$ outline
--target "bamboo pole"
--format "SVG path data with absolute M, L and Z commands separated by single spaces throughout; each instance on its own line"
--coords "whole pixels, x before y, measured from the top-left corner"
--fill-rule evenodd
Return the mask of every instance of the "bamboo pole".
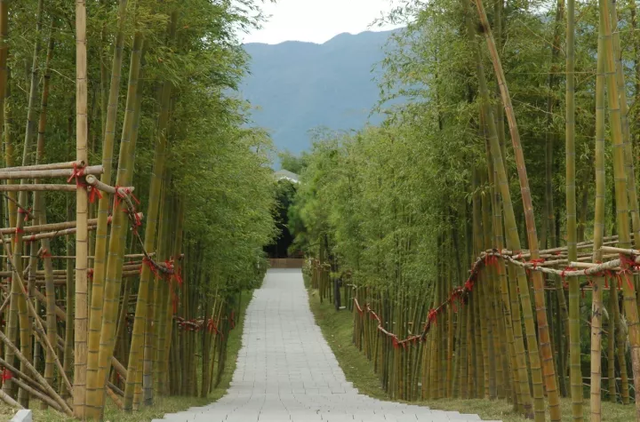
M 24 409 L 24 407 L 14 400 L 11 396 L 4 392 L 4 391 L 0 390 L 0 399 L 10 406 L 19 409 Z
M 46 333 L 43 324 L 40 322 L 38 314 L 35 308 L 29 299 L 28 293 L 22 277 L 18 272 L 14 272 L 13 276 L 17 279 L 17 283 L 20 288 L 21 293 L 27 305 L 27 312 L 31 314 L 30 317 L 35 320 L 37 329 L 42 333 Z M 52 343 L 49 342 L 46 336 L 43 339 L 46 346 L 51 352 L 56 365 L 60 371 L 63 379 L 67 387 L 71 389 L 71 384 L 64 373 L 63 367 L 58 358 Z M 9 261 L 11 266 L 15 269 L 15 258 L 11 257 Z M 11 255 L 10 249 L 10 245 L 5 245 L 5 249 L 8 255 Z
M 577 261 L 577 225 L 575 171 L 575 72 L 575 23 L 574 0 L 567 0 L 566 63 L 567 76 L 566 83 L 566 149 L 566 155 L 565 159 L 566 167 L 566 202 L 567 236 L 568 257 L 569 261 Z M 583 420 L 583 412 L 582 408 L 583 396 L 580 350 L 580 280 L 575 276 L 569 280 L 569 351 L 570 387 L 572 403 L 572 413 L 574 421 L 579 422 Z
M 615 199 L 617 218 L 616 218 L 620 244 L 621 248 L 630 246 L 627 186 L 625 163 L 623 133 L 618 89 L 615 74 L 615 60 L 611 29 L 611 16 L 608 0 L 599 0 L 601 18 L 604 22 L 601 34 L 604 42 L 605 66 L 609 108 L 614 155 Z M 629 329 L 629 341 L 630 345 L 634 379 L 637 418 L 640 418 L 640 327 L 635 287 L 632 282 L 623 282 L 624 307 Z
M 92 287 L 94 293 L 92 297 L 89 326 L 88 350 L 88 365 L 87 374 L 88 382 L 94 389 L 101 382 L 98 378 L 98 363 L 100 351 L 101 327 L 102 327 L 105 302 L 103 302 L 108 242 L 108 226 L 110 199 L 109 195 L 104 195 L 99 199 L 97 215 L 98 219 L 95 246 L 94 273 Z M 114 157 L 115 133 L 118 114 L 119 97 L 123 57 L 124 35 L 124 27 L 127 9 L 127 0 L 120 0 L 118 4 L 118 27 L 115 39 L 114 54 L 112 63 L 110 84 L 102 150 L 102 164 L 104 171 L 100 181 L 109 186 L 112 182 L 112 173 Z M 95 187 L 89 177 L 88 183 Z
M 21 388 L 27 391 L 33 396 L 39 399 L 59 412 L 63 412 L 61 406 L 54 400 L 45 394 L 39 391 L 17 378 L 13 381 Z
M 24 227 L 23 230 L 25 234 L 46 232 L 47 231 L 57 231 L 70 228 L 76 228 L 76 221 L 69 221 L 67 222 L 57 223 L 41 224 Z M 4 235 L 11 234 L 15 233 L 15 229 L 9 228 L 0 228 L 0 234 Z M 87 221 L 89 226 L 95 226 L 97 222 L 97 219 L 91 219 Z M 54 259 L 59 257 L 51 256 Z M 71 258 L 75 259 L 75 255 Z M 74 191 L 77 188 L 73 187 Z M 6 258 L 6 255 L 1 257 Z
M 78 183 L 76 197 L 76 215 L 77 229 L 75 251 L 76 255 L 75 308 L 74 387 L 73 391 L 74 401 L 74 415 L 83 420 L 87 414 L 87 350 L 88 308 L 88 280 L 87 276 L 88 258 L 88 232 L 87 228 L 88 216 L 88 192 L 84 186 Z M 76 157 L 78 161 L 88 162 L 87 82 L 87 73 L 86 4 L 85 0 L 76 0 Z M 87 172 L 91 167 L 84 169 L 85 174 L 93 174 Z
M 39 192 L 57 191 L 64 192 L 75 192 L 76 187 L 71 185 L 45 184 L 10 184 L 6 185 L 0 185 L 0 192 L 18 192 L 22 191 Z
M 169 104 L 171 93 L 171 86 L 169 82 L 165 82 L 162 89 L 160 103 L 162 107 L 158 121 L 158 139 L 154 154 L 154 161 L 149 193 L 148 212 L 148 222 L 145 228 L 144 250 L 149 251 L 155 248 L 161 192 L 165 165 L 166 135 L 169 113 Z M 150 266 L 143 266 L 141 275 L 131 342 L 129 361 L 129 367 L 133 374 L 142 369 L 141 361 L 143 346 L 145 339 L 145 327 L 147 323 L 147 314 L 150 309 L 148 305 L 150 301 L 152 277 L 152 272 Z M 130 411 L 133 407 L 134 392 L 136 387 L 136 379 L 132 376 L 128 381 L 125 391 L 124 404 L 125 410 Z
M 88 416 L 95 419 L 101 419 L 104 407 L 104 390 L 109 370 L 109 362 L 114 352 L 123 259 L 127 227 L 127 211 L 121 206 L 113 210 L 113 220 L 109 242 L 109 249 L 105 279 L 103 322 L 101 329 L 99 355 L 97 363 L 97 376 L 94 383 L 90 386 L 92 394 Z M 133 173 L 133 159 L 137 134 L 137 119 L 139 111 L 138 88 L 144 38 L 139 31 L 135 36 L 131 59 L 130 75 L 125 118 L 123 128 L 116 185 L 125 186 L 130 184 Z M 93 276 L 99 277 L 100 273 Z
M 39 163 L 32 165 L 17 166 L 9 167 L 5 167 L 1 169 L 2 172 L 25 171 L 30 171 L 59 170 L 79 168 L 83 168 L 86 167 L 86 162 L 79 160 L 81 161 L 75 161 L 56 163 Z M 44 78 L 47 78 L 46 74 Z
M 73 365 L 74 325 L 71 321 L 74 321 L 74 306 L 75 293 L 74 274 L 73 270 L 74 266 L 72 260 L 66 261 L 66 278 L 65 301 L 66 311 L 62 312 L 63 317 L 64 315 L 65 327 L 64 373 L 71 378 Z M 68 235 L 65 240 L 66 242 L 66 253 L 70 255 L 74 253 L 75 247 L 75 243 Z M 62 394 L 65 398 L 72 395 L 73 391 L 65 389 L 67 387 L 61 387 Z M 73 211 L 71 207 L 67 207 L 67 218 L 70 219 L 73 217 Z M 67 205 L 71 202 L 67 197 Z
M 605 78 L 604 72 L 603 39 L 599 36 L 598 43 L 596 89 L 596 144 L 595 148 L 596 190 L 594 233 L 594 262 L 602 261 L 602 239 L 604 234 L 605 200 L 606 185 L 605 180 L 605 96 L 604 88 Z M 602 292 L 604 281 L 603 277 L 597 277 L 594 281 L 591 326 L 591 360 L 590 405 L 591 422 L 600 422 L 602 418 L 601 395 L 602 361 L 601 352 L 603 331 L 602 322 L 604 311 Z M 601 32 L 603 24 L 601 16 L 599 26 Z
M 32 373 L 35 378 L 56 401 L 68 415 L 72 416 L 72 412 L 67 404 L 46 381 L 29 361 L 5 335 L 1 330 L 0 333 L 0 339 L 8 348 L 12 349 L 15 355 L 21 362 L 24 365 L 25 369 Z
M 628 119 L 629 109 L 627 99 L 624 72 L 624 65 L 622 61 L 622 53 L 619 32 L 617 29 L 618 22 L 618 18 L 615 1 L 610 1 L 610 8 L 613 30 L 612 32 L 613 52 L 616 62 L 616 82 L 619 96 L 620 112 L 625 161 L 625 171 L 627 179 L 627 189 L 629 209 L 634 237 L 634 244 L 636 249 L 640 249 L 640 216 L 638 208 L 638 200 L 635 171 L 634 166 L 634 154 L 630 130 L 629 117 Z
M 43 251 L 41 255 L 44 267 L 44 276 L 47 296 L 46 307 L 46 323 L 48 340 L 50 344 L 55 344 L 56 339 L 57 325 L 55 313 L 55 290 L 53 268 L 50 256 L 51 246 L 48 238 L 43 238 L 41 242 L 41 250 Z M 51 76 L 50 67 L 55 44 L 53 34 L 55 27 L 52 20 L 44 70 L 44 81 L 43 85 L 41 107 L 38 128 L 36 164 L 43 162 L 45 151 L 45 136 L 47 120 L 48 103 L 50 88 Z M 45 198 L 42 192 L 35 192 L 34 207 L 35 215 L 34 224 L 45 225 L 47 220 L 46 213 Z M 56 352 L 55 350 L 47 350 L 45 366 L 45 379 L 51 384 L 53 384 Z M 36 250 L 36 245 L 32 244 L 32 250 Z M 37 272 L 35 267 L 34 274 L 37 279 Z
M 551 349 L 549 328 L 547 320 L 544 291 L 544 281 L 541 273 L 535 271 L 532 276 L 534 287 L 534 296 L 538 326 L 540 353 L 530 353 L 534 391 L 535 416 L 537 421 L 544 421 L 545 417 L 543 384 L 549 400 L 549 411 L 551 421 L 560 421 L 561 417 L 559 399 L 553 354 Z M 476 0 L 476 5 L 493 64 L 510 130 L 519 178 L 529 245 L 531 255 L 534 260 L 539 258 L 538 241 L 535 224 L 535 219 L 528 179 L 517 123 L 500 58 L 495 43 L 482 0 Z M 528 344 L 537 346 L 537 337 L 528 333 Z M 544 380 L 538 377 L 537 368 L 540 364 L 540 359 Z
M 492 113 L 489 110 L 487 121 L 489 132 L 490 151 L 493 161 L 493 168 L 497 173 L 497 182 L 502 200 L 507 245 L 519 249 L 520 245 L 519 241 L 506 171 Z M 525 320 L 525 325 L 527 336 L 527 346 L 531 362 L 532 379 L 535 379 L 534 386 L 536 390 L 536 412 L 544 411 L 544 402 L 540 410 L 540 401 L 541 377 L 539 365 L 534 365 L 539 358 L 537 347 L 537 342 L 533 325 L 531 305 L 528 282 L 523 270 L 516 268 L 517 280 L 520 291 L 520 299 Z M 512 306 L 514 322 L 514 337 L 523 413 L 528 417 L 532 416 L 532 403 L 525 347 L 518 312 L 517 297 L 514 293 L 515 304 Z M 485 107 L 489 104 L 489 96 L 479 46 L 476 49 L 476 64 L 478 76 L 480 95 Z M 469 15 L 467 17 L 467 31 L 472 40 L 475 32 L 473 23 Z M 470 13 L 469 3 L 465 1 L 465 12 Z
M 0 180 L 31 179 L 54 178 L 68 178 L 75 177 L 78 172 L 81 171 L 81 175 L 100 175 L 103 171 L 103 167 L 100 165 L 96 165 L 92 166 L 88 166 L 78 170 L 72 169 L 37 170 L 12 171 L 8 172 L 0 169 Z

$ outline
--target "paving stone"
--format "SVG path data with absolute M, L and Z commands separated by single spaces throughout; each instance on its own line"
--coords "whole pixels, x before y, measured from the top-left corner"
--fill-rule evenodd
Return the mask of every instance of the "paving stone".
M 165 415 L 164 419 L 157 419 L 151 422 L 386 422 L 428 422 L 475 421 L 480 420 L 479 416 L 433 410 L 426 407 L 377 400 L 360 394 L 345 378 L 344 374 L 315 321 L 308 305 L 308 296 L 304 286 L 300 270 L 273 270 L 268 271 L 262 288 L 254 292 L 254 296 L 247 310 L 242 338 L 242 347 L 239 353 L 235 372 L 227 394 L 215 403 L 183 412 Z

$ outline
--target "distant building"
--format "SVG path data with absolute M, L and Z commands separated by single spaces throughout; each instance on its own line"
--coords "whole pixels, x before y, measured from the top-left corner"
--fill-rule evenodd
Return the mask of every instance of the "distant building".
M 274 171 L 274 176 L 277 181 L 283 180 L 284 179 L 289 181 L 292 183 L 296 184 L 300 183 L 300 177 L 299 175 L 294 173 L 287 170 L 282 169 L 275 172 Z

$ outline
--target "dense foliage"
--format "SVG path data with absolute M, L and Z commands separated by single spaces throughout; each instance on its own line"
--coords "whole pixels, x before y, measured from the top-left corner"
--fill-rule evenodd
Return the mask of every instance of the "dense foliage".
M 440 0 L 427 2 L 406 0 L 388 19 L 408 22 L 407 29 L 394 35 L 383 64 L 387 72 L 381 82 L 380 108 L 401 95 L 410 101 L 387 108 L 385 123 L 351 134 L 326 134 L 315 142 L 306 163 L 296 201 L 290 212 L 298 242 L 310 255 L 330 264 L 333 277 L 352 280 L 362 304 L 366 300 L 381 317 L 381 326 L 403 338 L 416 333 L 415 324 L 422 324 L 456 288 L 467 289 L 468 270 L 482 251 L 507 247 L 515 254 L 532 247 L 532 258 L 538 259 L 537 231 L 541 249 L 563 248 L 557 255 L 566 253 L 568 236 L 580 242 L 620 234 L 621 221 L 631 222 L 637 215 L 631 149 L 625 150 L 625 170 L 615 154 L 627 145 L 619 137 L 628 118 L 633 148 L 637 139 L 640 72 L 640 47 L 635 2 L 576 3 L 574 17 L 567 18 L 565 2 L 508 1 L 482 2 Z M 546 276 L 546 292 L 538 273 L 529 274 L 529 288 L 525 272 L 508 265 L 510 285 L 496 285 L 478 293 L 484 303 L 458 317 L 446 312 L 434 335 L 440 340 L 428 340 L 424 349 L 397 357 L 392 346 L 388 354 L 369 351 L 381 368 L 384 387 L 404 398 L 452 396 L 463 391 L 455 376 L 470 379 L 477 397 L 510 397 L 506 385 L 514 387 L 516 408 L 527 415 L 531 408 L 531 397 L 520 396 L 516 381 L 496 381 L 495 362 L 509 350 L 496 336 L 507 329 L 506 339 L 524 331 L 530 360 L 518 375 L 532 378 L 535 419 L 544 419 L 543 383 L 548 392 L 557 385 L 561 395 L 572 394 L 575 420 L 582 418 L 583 377 L 599 373 L 601 357 L 599 345 L 593 347 L 592 336 L 602 337 L 603 367 L 609 373 L 609 398 L 629 403 L 627 362 L 638 358 L 626 348 L 624 319 L 634 320 L 635 285 L 620 285 L 625 297 L 622 319 L 613 311 L 622 307 L 617 295 L 607 294 L 607 316 L 603 317 L 601 292 L 588 286 L 602 281 L 572 278 L 568 301 L 560 277 Z M 620 86 L 620 94 L 612 94 L 612 85 L 607 86 L 609 112 L 604 172 L 607 190 L 596 193 L 595 140 L 602 139 L 596 119 L 596 93 L 604 92 L 604 85 L 596 85 L 598 57 L 623 72 L 606 74 L 607 83 Z M 467 338 L 458 336 L 474 320 L 486 359 L 483 374 L 467 374 Z M 575 108 L 566 102 L 565 28 L 568 19 L 575 20 L 575 59 L 566 59 L 575 69 Z M 432 380 L 441 380 L 447 387 L 426 386 L 425 378 L 410 378 L 415 371 L 439 371 L 426 368 L 432 352 L 443 359 L 443 372 Z M 566 186 L 576 183 L 577 227 L 574 238 L 566 220 L 574 213 L 565 211 Z M 593 243 L 587 243 L 576 257 L 559 257 L 555 265 L 566 268 L 577 259 L 591 262 Z M 591 385 L 592 418 L 597 418 L 600 385 Z M 585 320 L 597 319 L 607 330 L 590 336 Z M 363 329 L 356 321 L 354 339 L 368 341 L 367 324 Z M 556 397 L 548 397 L 552 421 L 559 417 Z M 575 114 L 575 148 L 565 141 Z M 535 221 L 525 220 L 529 195 L 533 203 Z M 604 198 L 604 219 L 595 214 L 597 199 Z M 518 287 L 521 302 L 502 303 Z M 628 190 L 629 206 L 617 194 L 621 186 Z M 504 159 L 507 180 L 498 184 L 501 164 Z M 503 77 L 509 90 L 507 97 L 497 82 Z M 619 247 L 631 247 L 628 237 L 621 236 Z M 568 167 L 575 157 L 575 183 Z M 598 47 L 598 40 L 614 40 L 609 46 Z M 512 209 L 516 219 L 513 228 L 507 218 Z M 491 319 L 498 311 L 509 320 Z M 488 22 L 482 22 L 480 10 L 486 10 Z M 504 364 L 516 372 L 514 360 Z M 413 356 L 425 352 L 423 361 Z M 621 383 L 611 380 L 620 373 Z M 485 99 L 483 85 L 489 86 Z M 525 162 L 518 163 L 521 151 Z
M 99 217 L 97 223 L 89 223 L 89 284 L 79 261 L 74 282 L 74 250 L 73 233 L 86 237 L 80 214 L 74 218 L 75 200 L 73 194 L 59 191 L 4 193 L 3 226 L 14 231 L 17 244 L 22 245 L 22 226 L 37 233 L 46 229 L 41 225 L 71 221 L 71 232 L 46 234 L 47 238 L 7 252 L 6 270 L 13 271 L 13 279 L 3 274 L 5 284 L 12 288 L 10 307 L 3 307 L 6 321 L 3 356 L 9 365 L 16 365 L 31 376 L 27 360 L 45 375 L 38 388 L 52 400 L 54 409 L 88 419 L 103 419 L 106 393 L 118 406 L 128 410 L 153 403 L 154 394 L 205 395 L 218 383 L 225 364 L 226 336 L 233 327 L 239 292 L 257 286 L 267 266 L 262 248 L 275 236 L 273 216 L 275 186 L 270 168 L 271 140 L 262 130 L 245 128 L 249 106 L 234 93 L 247 71 L 248 57 L 237 38 L 240 31 L 257 27 L 263 19 L 256 1 L 212 2 L 205 0 L 92 0 L 75 2 L 29 0 L 16 2 L 0 1 L 0 51 L 0 78 L 7 86 L 2 109 L 3 167 L 76 161 L 76 149 L 85 143 L 84 129 L 76 131 L 76 119 L 84 118 L 82 108 L 87 106 L 88 150 L 88 165 L 102 164 L 102 182 L 116 190 L 99 195 L 83 173 L 76 177 L 78 190 L 90 190 L 89 220 Z M 46 321 L 48 343 L 31 331 L 29 311 L 16 279 L 23 267 L 30 286 L 25 298 Z M 5 399 L 16 406 L 11 397 L 28 407 L 30 392 L 3 376 Z M 84 43 L 86 34 L 87 103 L 83 97 Z M 34 213 L 22 223 L 22 216 L 28 208 Z M 78 199 L 78 213 L 87 204 Z M 140 222 L 131 208 L 143 214 Z M 20 354 L 8 346 L 19 344 Z M 20 184 L 34 183 L 26 177 Z

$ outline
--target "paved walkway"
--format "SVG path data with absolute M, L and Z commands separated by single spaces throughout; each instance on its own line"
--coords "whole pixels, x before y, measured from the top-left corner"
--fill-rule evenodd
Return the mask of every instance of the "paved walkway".
M 269 270 L 262 288 L 256 291 L 247 311 L 241 348 L 231 386 L 224 397 L 208 406 L 195 408 L 179 413 L 166 415 L 162 421 L 181 422 L 321 422 L 361 421 L 365 422 L 392 421 L 402 422 L 409 421 L 440 422 L 481 420 L 477 415 L 462 415 L 458 413 L 433 410 L 425 407 L 382 401 L 362 395 L 347 381 L 335 357 L 316 324 L 308 305 L 308 296 L 304 287 L 300 270 Z

